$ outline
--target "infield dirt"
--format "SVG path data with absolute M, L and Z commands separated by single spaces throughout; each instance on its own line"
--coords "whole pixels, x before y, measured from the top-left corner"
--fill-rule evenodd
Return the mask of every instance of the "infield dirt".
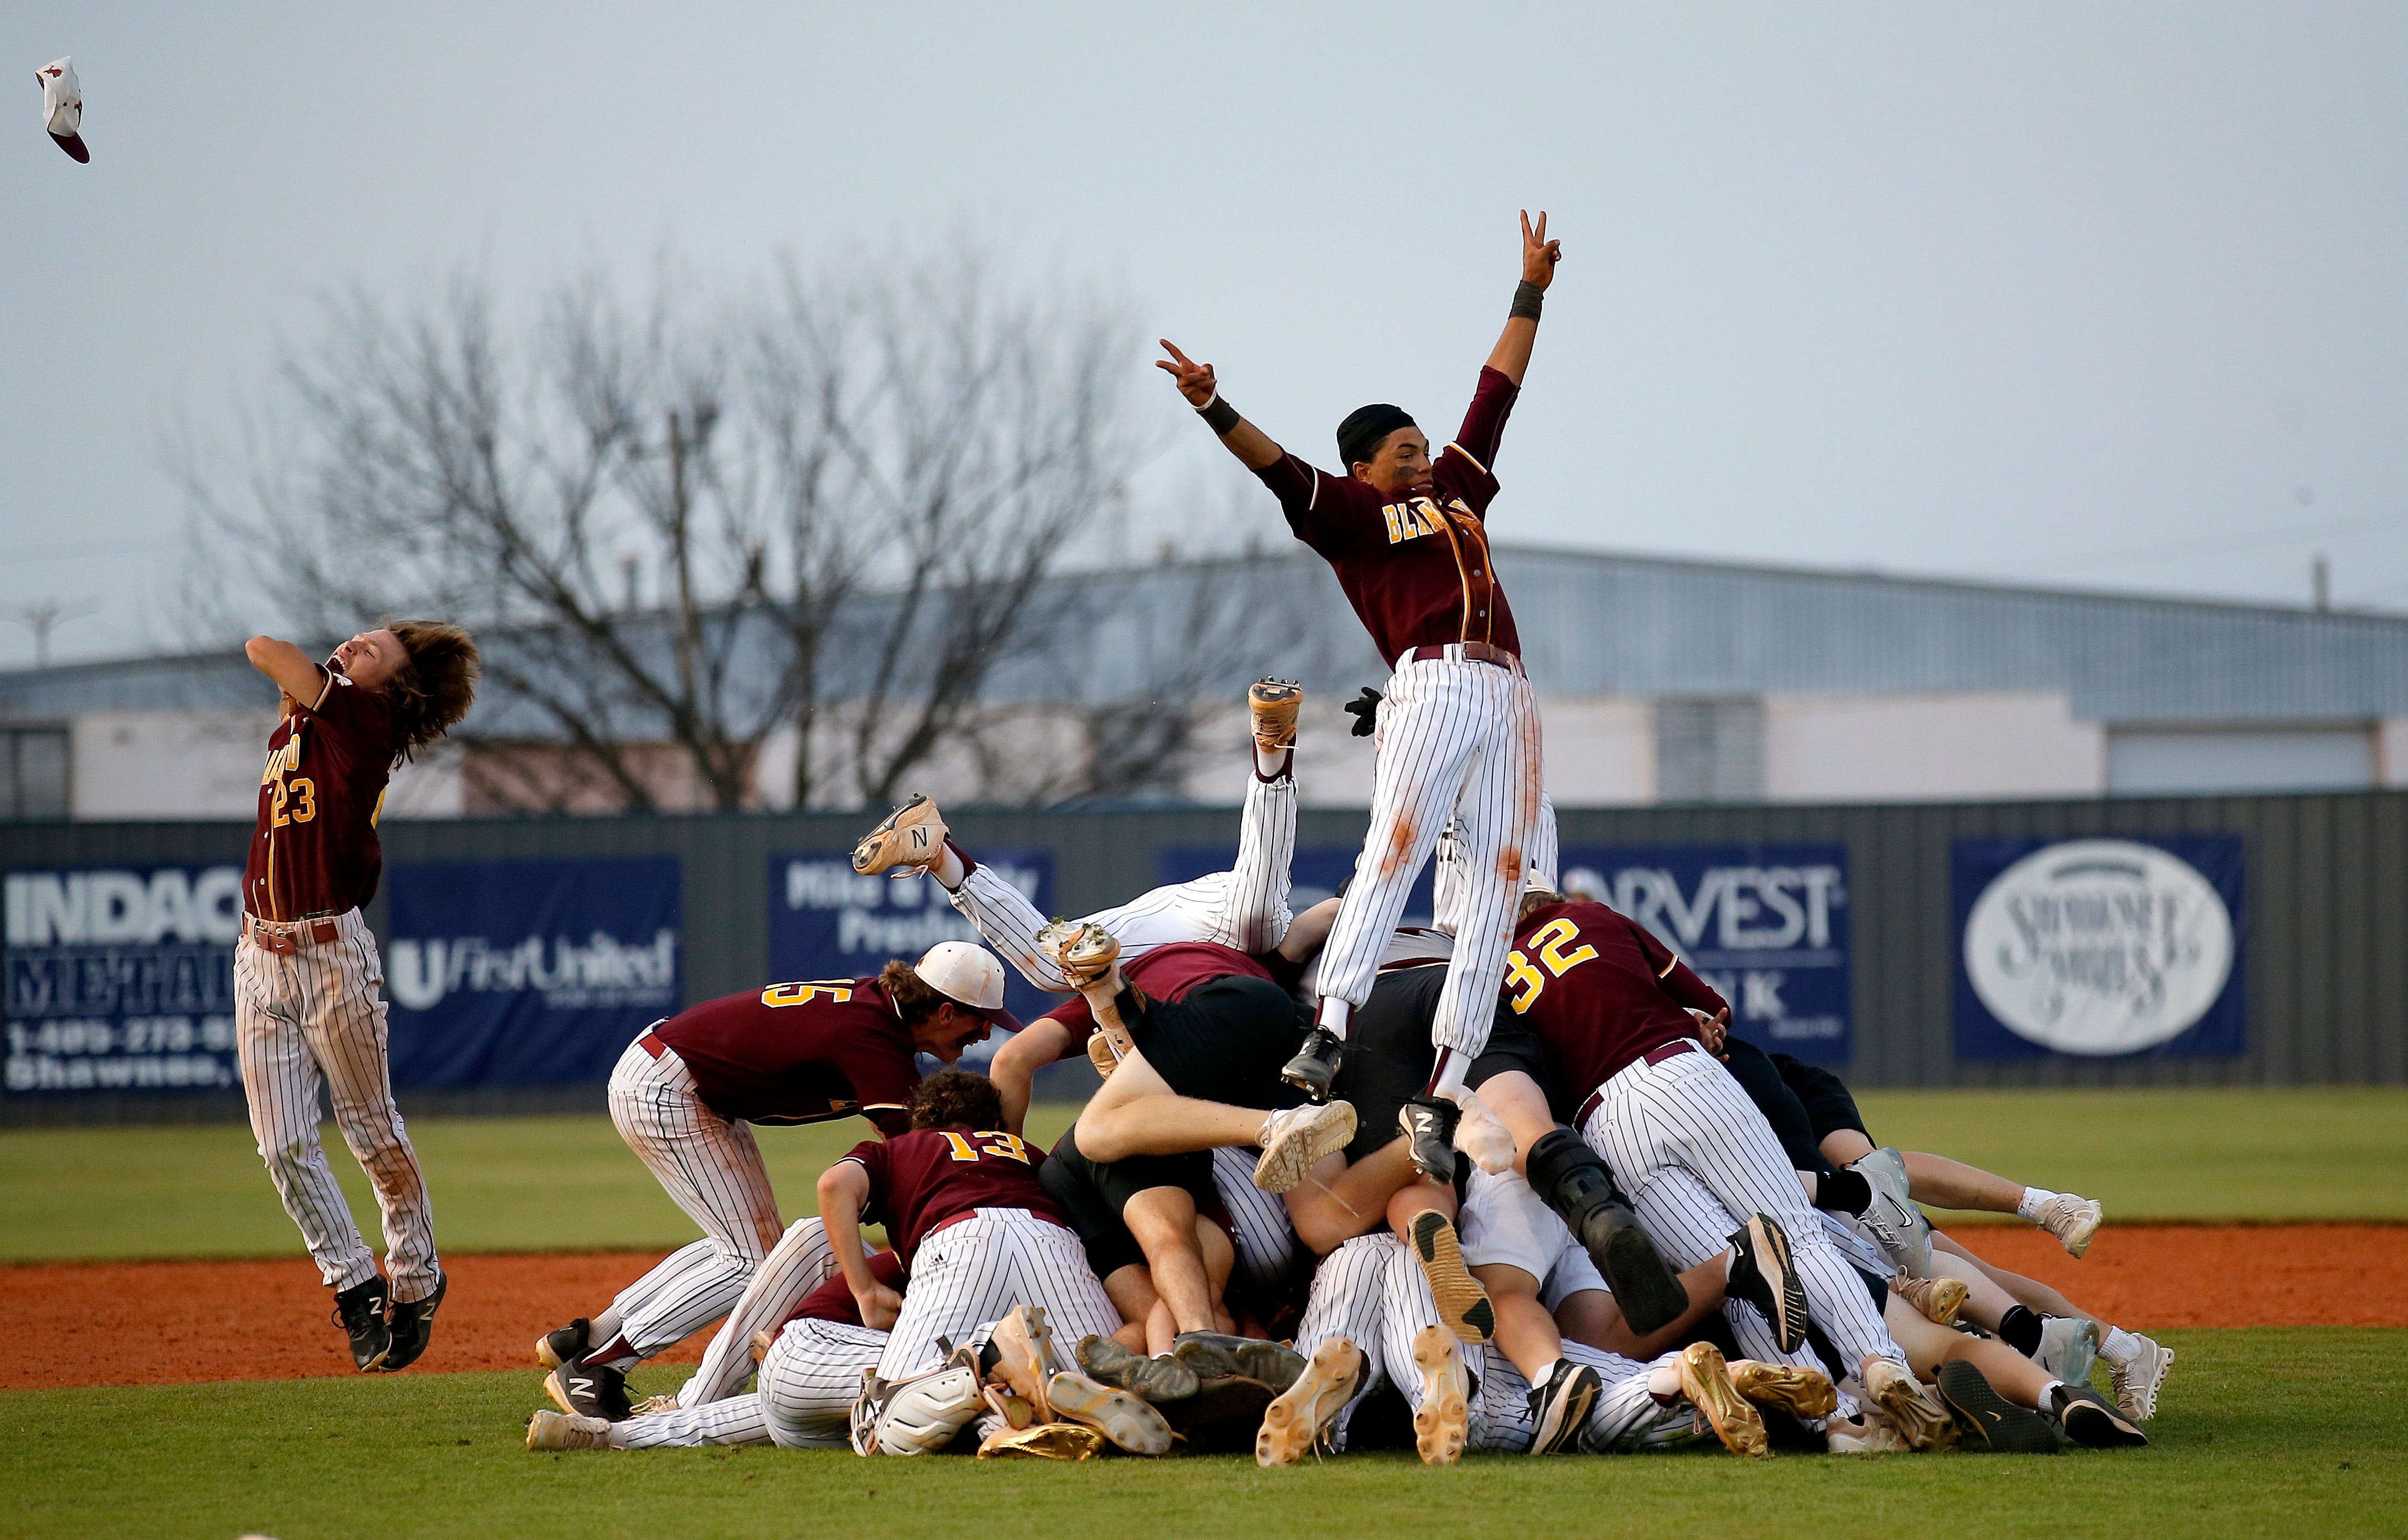
M 302 1261 L 49 1263 L 0 1267 L 0 1311 L 16 1347 L 0 1364 L 0 1390 L 294 1378 L 351 1374 L 339 1333 L 326 1320 L 330 1298 L 306 1260 Z M 1993 1262 L 2047 1282 L 2101 1319 L 2135 1329 L 2278 1326 L 2408 1326 L 2408 1296 L 2369 1282 L 2408 1275 L 2408 1225 L 2293 1225 L 2287 1226 L 2125 1226 L 2104 1230 L 2085 1259 L 2075 1262 L 2036 1230 L 1985 1226 L 1953 1233 Z M 663 1252 L 446 1256 L 451 1283 L 430 1351 L 409 1374 L 536 1368 L 530 1346 L 541 1332 L 599 1308 Z M 654 1362 L 696 1361 L 705 1337 L 698 1334 Z

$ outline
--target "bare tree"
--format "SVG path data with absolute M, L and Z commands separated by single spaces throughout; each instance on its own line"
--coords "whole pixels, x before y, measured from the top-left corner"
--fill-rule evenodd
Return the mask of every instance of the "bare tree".
M 1028 646 L 1029 599 L 1129 469 L 1136 451 L 1120 421 L 1132 337 L 1108 307 L 1016 292 L 975 256 L 955 254 L 915 264 L 811 272 L 789 261 L 756 296 L 692 314 L 665 278 L 648 309 L 629 311 L 599 278 L 560 285 L 514 338 L 485 285 L 460 278 L 440 302 L 397 312 L 359 295 L 329 307 L 318 346 L 288 356 L 257 418 L 286 431 L 251 436 L 245 471 L 230 484 L 188 449 L 176 463 L 206 527 L 267 558 L 251 568 L 265 595 L 305 629 L 335 636 L 379 614 L 442 613 L 482 631 L 494 706 L 478 713 L 480 734 L 522 742 L 522 754 L 485 757 L 520 803 L 564 806 L 604 787 L 616 806 L 646 809 L 672 800 L 735 808 L 752 795 L 763 740 L 792 729 L 797 806 L 830 790 L 812 746 L 840 726 L 852 794 L 881 803 L 948 739 L 977 729 L 987 679 Z

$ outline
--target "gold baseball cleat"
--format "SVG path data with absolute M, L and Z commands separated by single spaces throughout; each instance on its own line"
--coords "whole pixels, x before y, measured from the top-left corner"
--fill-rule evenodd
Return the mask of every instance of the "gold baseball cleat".
M 1469 1434 L 1470 1381 L 1459 1341 L 1446 1326 L 1435 1323 L 1423 1328 L 1413 1338 L 1412 1354 L 1423 1381 L 1422 1401 L 1413 1417 L 1417 1452 L 1426 1465 L 1452 1465 L 1460 1459 Z
M 924 794 L 915 793 L 858 843 L 851 858 L 854 871 L 863 875 L 876 875 L 898 868 L 907 874 L 924 871 L 943 855 L 948 830 L 936 805 Z
M 1359 1386 L 1365 1367 L 1361 1351 L 1351 1340 L 1337 1336 L 1318 1345 L 1299 1377 L 1268 1406 L 1254 1445 L 1259 1467 L 1291 1466 L 1325 1439 L 1327 1430 Z
M 1943 1327 L 1954 1325 L 1968 1298 L 1968 1287 L 1962 1280 L 1952 1277 L 1914 1278 L 1899 1275 L 1891 1277 L 1889 1290 L 1917 1310 L 1933 1323 Z
M 1825 1418 L 1837 1409 L 1837 1389 L 1827 1376 L 1815 1369 L 1745 1360 L 1727 1362 L 1727 1373 L 1735 1390 L 1752 1405 L 1777 1408 L 1801 1419 Z
M 1769 1435 L 1759 1414 L 1734 1386 L 1721 1352 L 1711 1343 L 1698 1341 L 1682 1351 L 1678 1363 L 1682 1391 L 1726 1447 L 1735 1454 L 1751 1458 L 1770 1458 Z

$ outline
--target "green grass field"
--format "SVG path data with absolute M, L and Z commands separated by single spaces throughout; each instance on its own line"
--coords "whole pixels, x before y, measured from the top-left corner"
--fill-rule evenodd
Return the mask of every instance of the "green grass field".
M 531 1373 L 0 1392 L 0 1535 L 408 1536 L 796 1535 L 848 1529 L 908 1534 L 1000 1533 L 1125 1540 L 1133 1529 L 1190 1540 L 1297 1534 L 1546 1536 L 1625 1530 L 1793 1537 L 1878 1529 L 1987 1535 L 2408 1534 L 2408 1330 L 2327 1329 L 2169 1332 L 2181 1356 L 2146 1451 L 2066 1454 L 2045 1463 L 1972 1454 L 1861 1462 L 1789 1455 L 1759 1466 L 1700 1451 L 1617 1460 L 1475 1458 L 1455 1471 L 1425 1471 L 1405 1455 L 1357 1455 L 1313 1469 L 1262 1473 L 1241 1459 L 992 1467 L 954 1459 L 865 1463 L 847 1454 L 731 1449 L 532 1456 L 522 1447 L 524 1419 L 541 1397 Z M 2408 1219 L 2408 1095 L 2392 1091 L 1875 1094 L 1864 1103 L 1877 1135 L 2103 1199 L 2116 1220 Z M 0 1133 L 0 1260 L 300 1255 L 243 1129 L 114 1129 Z M 695 1233 L 600 1118 L 428 1120 L 413 1125 L 447 1252 L 672 1246 Z M 840 1127 L 761 1131 L 775 1182 L 796 1212 L 822 1166 L 860 1134 Z M 332 1162 L 373 1234 L 366 1183 L 337 1146 Z M 638 1374 L 638 1390 L 669 1390 L 688 1372 L 681 1366 Z M 1031 1133 L 1050 1140 L 1071 1111 L 1040 1107 Z
M 1885 1093 L 1867 1095 L 1863 1107 L 1878 1136 L 1905 1148 L 1939 1150 L 2032 1184 L 2077 1191 L 2104 1201 L 2114 1220 L 2408 1219 L 2408 1093 L 2394 1090 Z M 296 1237 L 274 1198 L 245 1128 L 222 1126 L 0 1133 L 0 1261 L 295 1255 Z M 672 1247 L 694 1237 L 692 1227 L 599 1117 L 421 1120 L 410 1129 L 434 1191 L 440 1241 L 452 1252 Z M 818 1172 L 867 1132 L 853 1122 L 757 1132 L 790 1217 L 808 1197 Z M 366 1181 L 327 1127 L 331 1162 L 369 1233 L 376 1217 Z M 1050 1144 L 1074 1114 L 1068 1106 L 1039 1106 L 1030 1119 L 1031 1134 Z
M 1241 1458 L 994 1466 L 953 1458 L 866 1463 L 848 1453 L 761 1448 L 531 1455 L 523 1448 L 523 1423 L 537 1396 L 530 1375 L 505 1374 L 26 1392 L 0 1396 L 9 1454 L 0 1464 L 0 1535 L 280 1536 L 785 1536 L 850 1531 L 884 1535 L 1042 1535 L 1051 1540 L 1125 1540 L 1136 1533 L 1203 1540 L 1285 1535 L 1532 1537 L 1606 1533 L 1802 1536 L 1878 1533 L 2066 1536 L 2398 1533 L 2408 1521 L 2408 1405 L 2399 1374 L 2408 1332 L 2323 1330 L 2170 1333 L 2181 1359 L 2150 1449 L 2031 1459 L 1969 1454 L 1860 1461 L 1798 1455 L 1748 1464 L 1710 1450 L 1615 1459 L 1474 1457 L 1454 1470 L 1424 1470 L 1407 1455 L 1354 1455 L 1313 1468 L 1262 1472 Z

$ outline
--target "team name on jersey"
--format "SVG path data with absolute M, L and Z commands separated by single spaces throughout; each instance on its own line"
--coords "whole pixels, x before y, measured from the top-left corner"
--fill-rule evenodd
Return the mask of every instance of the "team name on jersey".
M 1401 502 L 1385 505 L 1382 510 L 1386 526 L 1389 542 L 1393 545 L 1441 532 L 1448 516 L 1429 496 L 1419 495 Z M 1469 508 L 1458 499 L 1453 499 L 1448 506 L 1467 519 L 1472 517 Z
M 268 752 L 260 781 L 261 786 L 265 786 L 300 768 L 302 724 L 296 720 L 285 745 Z

